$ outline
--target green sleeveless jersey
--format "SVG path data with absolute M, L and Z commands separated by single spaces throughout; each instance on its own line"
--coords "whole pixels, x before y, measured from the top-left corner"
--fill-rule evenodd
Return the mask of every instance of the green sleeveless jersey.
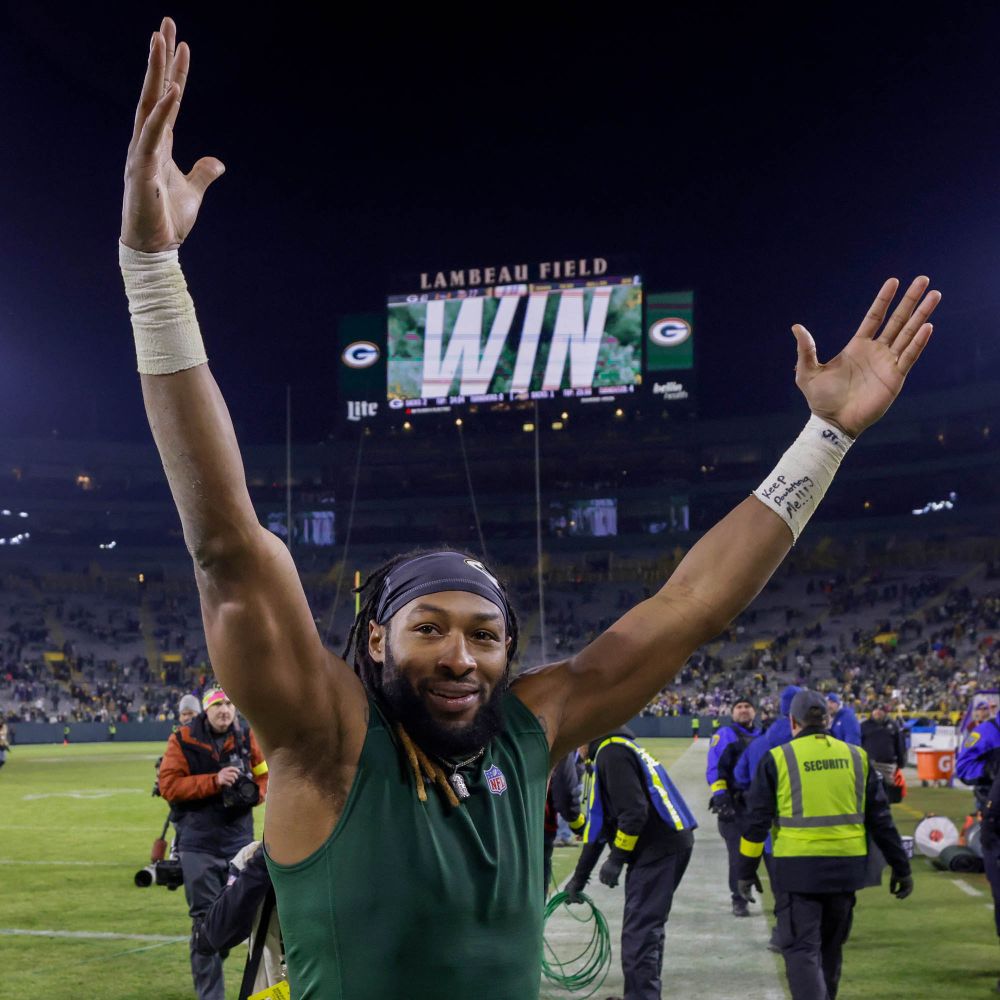
M 266 859 L 276 894 L 294 1000 L 533 1000 L 539 995 L 542 943 L 544 806 L 550 757 L 547 741 L 538 721 L 514 694 L 505 697 L 506 731 L 491 742 L 478 763 L 462 771 L 471 797 L 452 809 L 437 789 L 428 785 L 426 802 L 419 801 L 410 768 L 391 728 L 370 699 L 370 723 L 356 777 L 340 819 L 328 840 L 313 855 L 293 866 Z

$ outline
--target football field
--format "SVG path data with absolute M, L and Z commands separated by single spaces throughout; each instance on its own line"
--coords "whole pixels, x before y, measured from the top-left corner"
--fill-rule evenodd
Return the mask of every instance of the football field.
M 0 965 L 5 995 L 65 1000 L 96 995 L 105 1000 L 189 1000 L 193 995 L 187 958 L 188 921 L 183 891 L 134 887 L 133 874 L 148 861 L 151 842 L 159 833 L 167 811 L 163 800 L 150 796 L 160 744 L 106 743 L 15 747 L 0 774 Z M 924 859 L 915 859 L 916 890 L 911 898 L 900 903 L 884 888 L 861 891 L 852 934 L 846 950 L 840 1000 L 962 998 L 990 995 L 1000 971 L 1000 951 L 993 925 L 989 890 L 983 875 L 962 876 L 935 871 Z M 949 816 L 959 825 L 972 797 L 967 791 L 912 787 L 908 798 L 894 809 L 900 831 L 908 834 L 927 811 Z M 713 981 L 719 961 L 715 949 L 705 948 L 703 978 L 670 985 L 678 997 L 722 999 Z M 646 745 L 669 766 L 690 746 L 687 740 L 646 740 Z M 235 998 L 245 956 L 242 946 L 226 962 L 227 997 Z M 576 864 L 577 848 L 556 849 L 554 861 L 556 879 L 561 883 Z M 721 911 L 712 932 L 722 941 L 735 919 Z M 671 964 L 671 922 L 667 928 L 665 969 Z M 685 880 L 678 894 L 699 892 L 694 880 Z M 708 825 L 698 830 L 698 839 L 718 837 Z M 613 941 L 613 966 L 619 966 L 618 941 Z M 258 809 L 257 833 L 264 817 Z

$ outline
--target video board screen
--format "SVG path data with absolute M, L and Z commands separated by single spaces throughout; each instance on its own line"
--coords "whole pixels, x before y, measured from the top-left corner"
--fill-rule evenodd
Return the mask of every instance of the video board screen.
M 636 393 L 642 380 L 643 300 L 639 276 L 576 281 L 519 283 L 493 287 L 393 296 L 388 301 L 386 369 L 388 406 L 409 412 L 440 412 L 465 404 L 491 405 L 543 399 L 597 401 Z
M 693 403 L 694 383 L 694 295 L 692 291 L 650 292 L 647 297 L 646 386 L 651 397 L 671 405 Z

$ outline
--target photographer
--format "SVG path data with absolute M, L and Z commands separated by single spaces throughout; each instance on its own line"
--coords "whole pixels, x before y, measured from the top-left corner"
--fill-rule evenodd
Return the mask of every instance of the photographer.
M 267 766 L 252 731 L 240 727 L 233 704 L 219 687 L 205 692 L 202 713 L 170 736 L 158 775 L 162 796 L 171 804 L 176 824 L 179 849 L 190 916 L 195 924 L 202 918 L 226 884 L 230 859 L 253 838 L 252 808 L 265 799 Z M 199 1000 L 224 1000 L 221 954 L 206 955 L 196 952 L 192 940 L 191 961 L 193 979 Z
M 232 860 L 226 888 L 216 900 L 195 932 L 197 950 L 206 953 L 230 948 L 249 938 L 249 952 L 238 999 L 243 1000 L 288 979 L 274 891 L 266 865 L 261 841 L 254 841 L 244 847 Z

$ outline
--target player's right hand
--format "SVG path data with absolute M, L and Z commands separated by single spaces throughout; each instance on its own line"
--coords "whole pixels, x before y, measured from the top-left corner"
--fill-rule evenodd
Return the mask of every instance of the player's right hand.
M 239 769 L 229 766 L 222 768 L 216 775 L 216 782 L 221 787 L 230 786 L 236 781 L 240 774 Z
M 190 51 L 186 43 L 176 44 L 176 26 L 168 16 L 152 37 L 146 74 L 137 110 L 126 163 L 121 235 L 122 242 L 130 248 L 148 253 L 178 248 L 193 228 L 206 188 L 224 172 L 224 165 L 212 156 L 199 159 L 186 176 L 176 165 L 172 156 L 173 128 L 176 122 L 189 70 Z

